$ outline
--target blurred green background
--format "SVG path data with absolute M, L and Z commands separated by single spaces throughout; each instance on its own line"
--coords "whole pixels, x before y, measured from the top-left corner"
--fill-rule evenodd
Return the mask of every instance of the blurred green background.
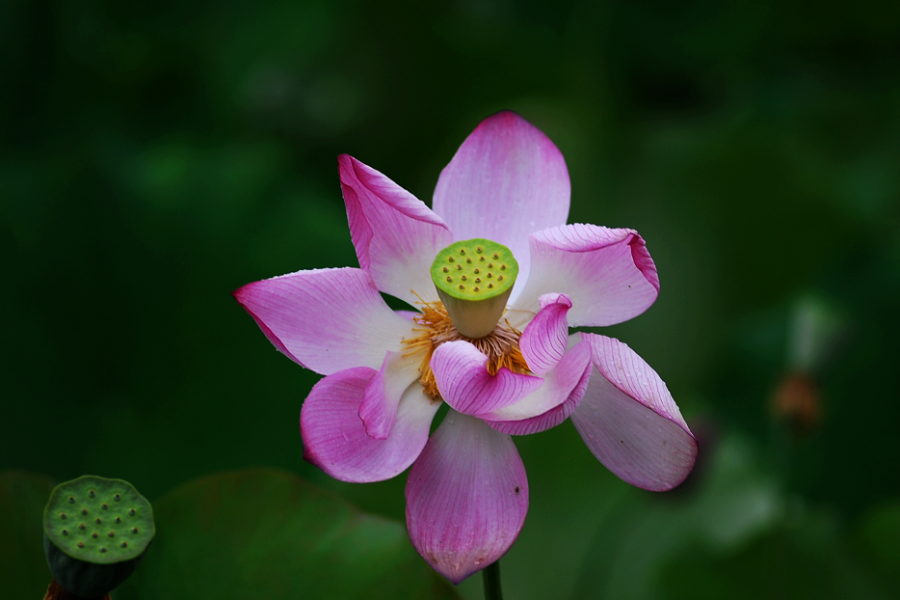
M 479 120 L 505 107 L 517 111 L 552 138 L 567 159 L 572 183 L 571 221 L 635 228 L 644 236 L 659 269 L 662 294 L 647 314 L 602 332 L 623 339 L 659 372 L 701 440 L 702 461 L 684 489 L 658 496 L 630 488 L 597 464 L 570 424 L 516 441 L 529 473 L 532 506 L 518 542 L 502 562 L 507 598 L 897 598 L 900 557 L 900 394 L 894 378 L 900 357 L 900 20 L 892 2 L 631 2 L 472 0 L 439 3 L 338 0 L 224 1 L 3 0 L 0 9 L 0 225 L 3 411 L 0 420 L 0 469 L 25 469 L 63 480 L 87 473 L 128 479 L 152 501 L 198 475 L 257 465 L 283 468 L 337 493 L 370 513 L 403 520 L 405 476 L 376 485 L 336 483 L 302 460 L 298 418 L 301 402 L 318 378 L 277 353 L 229 293 L 245 283 L 301 269 L 356 265 L 335 168 L 337 153 L 351 153 L 429 203 L 439 172 Z M 481 598 L 479 577 L 458 588 L 467 599 Z

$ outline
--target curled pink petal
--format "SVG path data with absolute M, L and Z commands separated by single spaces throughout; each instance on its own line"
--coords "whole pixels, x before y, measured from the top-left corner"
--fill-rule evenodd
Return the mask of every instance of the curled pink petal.
M 541 386 L 542 378 L 514 373 L 503 367 L 493 377 L 487 370 L 487 357 L 470 343 L 463 341 L 445 342 L 437 348 L 432 356 L 430 363 L 441 396 L 448 404 L 459 412 L 471 415 L 482 415 L 515 403 Z
M 234 292 L 234 296 L 253 318 L 277 349 L 299 364 L 324 375 L 359 366 L 379 368 L 387 351 L 400 351 L 402 338 L 413 336 L 413 324 L 390 310 L 365 272 L 359 269 L 341 268 L 302 271 L 248 284 Z
M 570 298 L 564 294 L 553 294 L 542 295 L 539 300 L 541 308 L 535 317 L 526 327 L 518 343 L 530 370 L 537 375 L 543 375 L 555 367 L 565 354 L 568 343 L 568 327 L 567 314 L 572 305 Z
M 486 567 L 500 558 L 513 544 L 524 522 L 528 505 L 528 486 L 524 466 L 510 437 L 493 430 L 479 419 L 460 414 L 451 410 L 411 469 L 406 488 L 406 517 L 410 538 L 417 551 L 435 570 L 457 584 L 473 573 Z
M 571 417 L 577 430 L 593 454 L 611 471 L 626 482 L 651 491 L 664 491 L 679 485 L 690 473 L 696 458 L 698 447 L 668 389 L 653 369 L 626 345 L 612 338 L 590 334 L 582 334 L 591 346 L 594 371 L 583 400 Z
M 437 253 L 452 242 L 452 235 L 444 222 L 423 203 L 381 173 L 348 155 L 340 155 L 339 160 L 339 172 L 353 241 L 362 269 L 369 272 L 379 290 L 402 299 L 412 304 L 418 300 L 412 289 L 425 301 L 438 299 L 430 276 L 430 266 Z
M 303 405 L 300 417 L 300 427 L 304 445 L 304 458 L 336 479 L 352 482 L 373 482 L 392 478 L 403 471 L 416 460 L 427 441 L 431 422 L 439 406 L 424 395 L 421 386 L 414 384 L 409 387 L 400 401 L 394 425 L 387 439 L 379 440 L 368 435 L 358 413 L 366 389 L 377 373 L 374 369 L 359 367 L 338 372 L 322 379 L 313 388 Z
M 449 164 L 442 172 L 435 191 L 433 206 L 436 213 L 442 216 L 454 234 L 454 241 L 479 237 L 487 238 L 505 245 L 511 249 L 519 264 L 519 281 L 524 282 L 529 270 L 527 235 L 538 230 L 564 224 L 567 218 L 570 200 L 570 184 L 566 164 L 559 150 L 542 132 L 515 113 L 504 111 L 485 119 L 463 143 Z
M 587 342 L 580 341 L 570 348 L 556 368 L 545 375 L 543 386 L 517 403 L 482 416 L 490 426 L 499 431 L 513 435 L 523 435 L 540 432 L 562 423 L 575 409 L 583 397 L 590 376 L 591 366 L 591 349 Z M 572 337 L 580 339 L 580 333 Z
M 377 439 L 386 439 L 390 433 L 396 419 L 397 410 L 402 396 L 409 386 L 420 377 L 419 366 L 423 357 L 422 355 L 405 356 L 401 353 L 388 352 L 382 366 L 365 390 L 359 412 L 359 416 L 362 420 L 369 435 Z
M 570 298 L 573 306 L 568 315 L 569 326 L 607 326 L 626 321 L 644 312 L 658 298 L 659 282 L 655 266 L 642 239 L 635 231 L 627 229 L 611 229 L 592 225 L 574 224 L 543 230 L 529 236 L 532 265 L 528 280 L 521 293 L 513 304 L 512 316 L 532 314 L 539 310 L 539 297 L 548 290 L 564 293 Z

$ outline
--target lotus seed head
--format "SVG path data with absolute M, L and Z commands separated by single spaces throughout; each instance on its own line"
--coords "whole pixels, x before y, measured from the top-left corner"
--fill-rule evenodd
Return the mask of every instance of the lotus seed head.
M 431 275 L 441 300 L 456 328 L 465 337 L 476 339 L 483 337 L 493 330 L 506 308 L 506 303 L 512 290 L 518 270 L 518 263 L 509 248 L 491 240 L 477 238 L 455 242 L 438 253 L 431 267 Z M 504 263 L 506 280 L 498 280 L 491 275 L 482 273 L 482 261 L 492 269 L 494 264 L 484 261 L 489 255 Z M 454 264 L 458 277 L 450 278 L 446 276 L 448 262 Z M 484 277 L 490 277 L 496 284 L 488 287 L 481 285 Z

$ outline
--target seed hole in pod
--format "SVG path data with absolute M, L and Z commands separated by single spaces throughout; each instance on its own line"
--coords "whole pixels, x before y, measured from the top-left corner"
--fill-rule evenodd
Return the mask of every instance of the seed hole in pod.
M 456 261 L 455 260 L 454 257 L 450 256 L 449 258 L 448 256 L 448 262 L 452 263 Z
M 456 268 L 458 270 L 462 270 L 462 266 L 461 265 L 457 265 Z
M 99 517 L 95 519 L 95 523 L 97 524 L 101 524 L 102 522 L 101 517 L 100 519 Z
M 117 524 L 121 523 L 121 519 L 120 517 L 116 517 L 114 522 Z
M 486 276 L 488 278 L 492 278 L 492 273 L 490 272 L 488 272 Z
M 479 261 L 482 262 L 486 261 L 484 256 L 480 256 L 482 257 L 479 257 Z
M 459 254 L 463 256 L 467 253 L 466 252 L 465 249 L 460 248 L 462 249 L 459 250 Z
M 99 550 L 101 553 L 105 553 L 107 550 L 108 549 L 104 546 L 99 549 Z
M 115 532 L 113 531 L 109 531 L 108 536 L 109 537 L 111 538 L 115 536 Z
M 496 260 L 499 259 L 499 255 L 498 253 L 494 253 L 492 256 L 492 258 Z
M 476 286 L 474 289 L 475 292 L 479 292 L 480 290 L 480 288 Z
M 471 258 L 467 258 L 466 260 L 467 264 L 471 264 L 472 262 Z
M 74 504 L 75 502 L 75 498 L 70 496 L 68 500 L 69 505 L 70 504 Z
M 81 541 L 80 540 L 77 544 L 78 547 L 80 548 L 84 548 L 84 543 Z
M 69 534 L 68 530 L 64 529 L 60 532 L 65 536 L 68 536 Z
M 88 514 L 88 510 L 86 508 L 82 508 L 80 512 L 81 512 L 82 515 L 86 515 Z
M 502 270 L 506 270 L 506 266 L 505 264 L 501 264 L 500 269 Z
M 445 279 L 449 282 L 452 282 L 452 277 L 449 276 Z
M 466 281 L 467 279 L 466 275 L 462 275 L 461 277 L 462 281 Z
M 59 519 L 65 520 L 67 517 L 66 513 L 60 513 L 59 517 L 61 518 Z
M 493 263 L 489 263 L 488 266 L 488 268 L 492 268 L 494 267 Z
M 126 548 L 128 545 L 126 541 L 124 541 L 119 545 L 123 548 Z
M 121 500 L 121 495 L 117 493 L 114 496 L 114 500 L 117 502 Z
M 86 525 L 84 523 L 80 523 L 78 527 L 80 531 L 81 530 L 85 530 L 86 529 Z
M 136 512 L 134 508 L 131 508 L 129 511 L 129 515 L 131 516 L 135 516 Z
M 102 509 L 104 510 L 108 510 L 108 505 L 105 503 L 102 504 Z
M 475 270 L 474 268 L 474 273 L 477 274 L 481 273 L 480 272 L 480 270 L 476 268 Z
M 501 275 L 499 275 L 497 279 L 499 280 L 497 281 L 501 281 L 503 280 L 503 276 Z
M 90 498 L 94 498 L 96 494 L 97 493 L 93 490 L 90 490 L 89 492 L 89 496 Z
M 462 290 L 466 289 L 465 288 L 463 285 L 459 285 L 459 289 Z
M 131 531 L 133 534 L 137 534 L 139 530 L 137 529 L 139 528 L 135 527 L 131 529 Z
M 95 532 L 90 536 L 94 539 L 96 539 L 98 538 L 98 534 Z
M 493 284 L 491 283 L 489 283 L 488 286 L 489 289 L 492 289 L 493 288 Z
M 447 267 L 443 267 L 442 271 L 445 273 L 448 273 L 449 272 L 449 268 Z

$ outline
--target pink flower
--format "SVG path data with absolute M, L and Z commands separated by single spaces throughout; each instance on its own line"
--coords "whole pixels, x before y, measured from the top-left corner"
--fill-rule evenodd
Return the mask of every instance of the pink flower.
M 394 477 L 412 465 L 406 488 L 408 530 L 415 549 L 437 570 L 456 584 L 499 558 L 512 546 L 523 524 L 528 506 L 528 486 L 524 467 L 510 436 L 543 432 L 570 417 L 588 447 L 603 464 L 623 480 L 645 489 L 663 491 L 678 485 L 692 469 L 698 447 L 662 379 L 622 342 L 599 335 L 569 332 L 569 327 L 614 325 L 639 315 L 657 299 L 659 284 L 656 269 L 643 240 L 635 231 L 566 223 L 570 190 L 567 168 L 559 150 L 543 133 L 514 113 L 504 111 L 481 122 L 440 175 L 431 209 L 379 172 L 347 155 L 339 156 L 339 172 L 353 241 L 361 267 L 302 271 L 249 284 L 234 293 L 275 347 L 294 361 L 325 376 L 310 392 L 302 408 L 300 422 L 305 458 L 339 480 L 369 483 Z M 436 254 L 456 241 L 483 238 L 505 245 L 519 262 L 519 276 L 506 311 L 492 333 L 475 341 L 460 334 L 439 299 L 430 272 Z M 394 312 L 384 303 L 379 290 L 419 307 L 419 313 Z M 430 425 L 442 401 L 452 408 L 430 439 Z

